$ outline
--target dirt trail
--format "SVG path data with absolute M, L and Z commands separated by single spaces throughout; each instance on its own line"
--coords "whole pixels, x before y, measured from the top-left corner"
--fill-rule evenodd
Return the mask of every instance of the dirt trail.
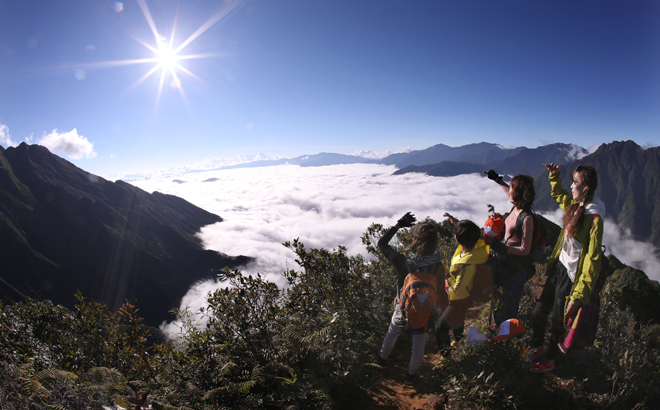
M 399 338 L 384 370 L 373 369 L 366 379 L 360 382 L 360 386 L 345 389 L 341 395 L 341 399 L 335 403 L 335 408 L 349 410 L 353 409 L 366 410 L 384 409 L 391 410 L 428 410 L 445 408 L 447 398 L 443 393 L 442 386 L 447 376 L 440 370 L 433 369 L 441 356 L 437 351 L 436 339 L 432 334 L 428 339 L 424 359 L 418 372 L 418 377 L 413 385 L 405 385 L 404 380 L 406 375 L 411 352 L 411 337 L 404 333 Z M 482 307 L 474 307 L 467 312 L 466 320 L 475 319 L 479 314 Z
M 445 376 L 439 372 L 433 370 L 433 366 L 440 359 L 440 354 L 426 354 L 418 374 L 418 378 L 412 386 L 406 385 L 403 381 L 406 376 L 410 350 L 401 351 L 383 373 L 382 378 L 370 386 L 366 390 L 373 402 L 372 406 L 362 408 L 371 409 L 397 409 L 424 410 L 436 408 L 443 408 L 442 393 L 442 382 Z M 428 351 L 436 351 L 434 339 L 429 338 Z M 408 342 L 405 347 L 410 347 Z

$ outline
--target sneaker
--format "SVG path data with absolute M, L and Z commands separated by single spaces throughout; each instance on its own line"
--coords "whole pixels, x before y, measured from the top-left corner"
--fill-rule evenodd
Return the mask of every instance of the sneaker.
M 567 354 L 568 352 L 568 348 L 564 346 L 563 342 L 559 342 L 561 343 L 558 343 L 558 347 L 562 354 Z
M 412 375 L 408 374 L 407 375 L 404 381 L 405 384 L 408 385 L 412 385 L 415 381 L 417 378 L 417 373 L 416 373 Z
M 543 345 L 542 346 L 537 348 L 531 347 L 533 348 L 527 348 L 522 352 L 521 356 L 525 357 L 528 361 L 532 363 L 536 363 L 542 355 L 546 353 L 548 349 L 547 350 L 547 346 Z
M 546 359 L 545 359 L 533 365 L 532 371 L 536 373 L 547 372 L 553 371 L 555 367 L 555 361 L 553 360 L 550 361 Z

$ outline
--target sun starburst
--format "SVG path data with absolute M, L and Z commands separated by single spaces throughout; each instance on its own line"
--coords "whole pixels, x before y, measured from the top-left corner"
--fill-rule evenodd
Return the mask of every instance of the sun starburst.
M 187 100 L 179 77 L 179 73 L 184 73 L 199 80 L 202 80 L 191 72 L 181 64 L 181 60 L 208 57 L 209 55 L 202 54 L 192 55 L 186 55 L 180 54 L 184 49 L 202 34 L 239 5 L 244 0 L 236 0 L 226 3 L 225 7 L 220 10 L 198 28 L 195 32 L 179 45 L 175 47 L 174 43 L 176 24 L 174 24 L 169 42 L 165 36 L 158 31 L 145 0 L 137 0 L 154 36 L 155 42 L 155 46 L 151 45 L 144 41 L 136 39 L 143 45 L 154 53 L 154 57 L 146 60 L 157 63 L 150 70 L 132 85 L 136 87 L 153 74 L 160 71 L 160 79 L 156 99 L 157 104 L 159 100 L 167 76 L 171 78 L 170 84 L 172 88 L 178 89 L 182 97 L 187 105 Z
M 80 71 L 80 76 L 84 76 L 84 70 L 90 70 L 138 64 L 150 63 L 154 65 L 143 75 L 127 88 L 128 93 L 136 88 L 147 79 L 156 73 L 160 73 L 156 98 L 156 108 L 160 99 L 166 79 L 172 88 L 178 90 L 187 107 L 188 103 L 184 92 L 180 75 L 184 74 L 202 82 L 202 79 L 183 66 L 183 60 L 194 59 L 217 56 L 217 54 L 183 54 L 184 49 L 215 24 L 225 17 L 246 0 L 230 0 L 225 2 L 222 8 L 198 28 L 186 39 L 182 43 L 175 46 L 174 42 L 176 37 L 176 18 L 168 39 L 163 33 L 158 30 L 147 5 L 146 0 L 136 0 L 152 32 L 154 39 L 151 43 L 136 37 L 133 38 L 152 52 L 152 56 L 144 58 L 125 60 L 117 60 L 88 64 L 76 64 L 77 71 Z M 62 67 L 57 70 L 71 70 L 66 67 Z

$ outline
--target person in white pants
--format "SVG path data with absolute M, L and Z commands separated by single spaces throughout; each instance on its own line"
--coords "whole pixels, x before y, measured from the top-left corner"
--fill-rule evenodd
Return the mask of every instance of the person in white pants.
M 392 227 L 382 236 L 378 243 L 379 249 L 383 254 L 396 268 L 398 279 L 398 288 L 397 302 L 388 331 L 384 338 L 380 353 L 382 363 L 387 360 L 395 345 L 397 338 L 405 331 L 412 333 L 412 352 L 405 384 L 412 384 L 416 378 L 422 360 L 429 331 L 434 331 L 433 320 L 438 318 L 439 305 L 447 306 L 448 299 L 444 285 L 444 267 L 442 263 L 442 257 L 437 251 L 438 232 L 431 223 L 419 223 L 414 230 L 412 243 L 405 250 L 405 256 L 390 246 L 389 242 L 400 228 L 412 226 L 416 221 L 414 216 L 409 211 Z M 435 312 L 431 319 L 428 331 L 405 330 L 407 322 L 399 303 L 400 293 L 406 278 L 410 272 L 410 266 L 414 266 L 420 271 L 431 273 L 435 275 L 438 301 Z

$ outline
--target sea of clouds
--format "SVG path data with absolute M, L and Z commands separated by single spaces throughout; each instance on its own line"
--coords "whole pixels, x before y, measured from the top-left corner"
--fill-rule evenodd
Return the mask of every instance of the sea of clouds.
M 130 182 L 149 192 L 157 191 L 181 197 L 198 206 L 223 218 L 223 222 L 203 227 L 199 235 L 206 247 L 230 255 L 252 256 L 257 260 L 241 269 L 245 274 L 259 273 L 279 285 L 286 283 L 280 273 L 290 269 L 298 269 L 293 253 L 281 244 L 298 238 L 309 248 L 335 248 L 340 245 L 345 246 L 350 255 L 367 254 L 360 237 L 373 222 L 392 225 L 406 212 L 411 211 L 421 220 L 428 216 L 440 221 L 446 211 L 460 219 L 470 219 L 480 225 L 488 218 L 488 204 L 492 204 L 498 212 L 508 212 L 511 206 L 502 189 L 483 175 L 474 174 L 451 177 L 433 177 L 416 173 L 392 175 L 396 167 L 371 164 L 353 164 L 318 167 L 302 167 L 295 165 L 219 170 L 171 175 Z M 653 279 L 660 280 L 660 261 L 650 256 L 654 249 L 652 245 L 634 240 L 606 217 L 604 242 L 610 252 L 626 263 L 641 268 Z M 181 308 L 188 306 L 194 312 L 204 305 L 207 293 L 225 285 L 214 280 L 193 285 L 181 302 Z M 176 322 L 161 326 L 168 335 L 179 331 Z M 561 211 L 544 215 L 557 223 L 561 217 Z

